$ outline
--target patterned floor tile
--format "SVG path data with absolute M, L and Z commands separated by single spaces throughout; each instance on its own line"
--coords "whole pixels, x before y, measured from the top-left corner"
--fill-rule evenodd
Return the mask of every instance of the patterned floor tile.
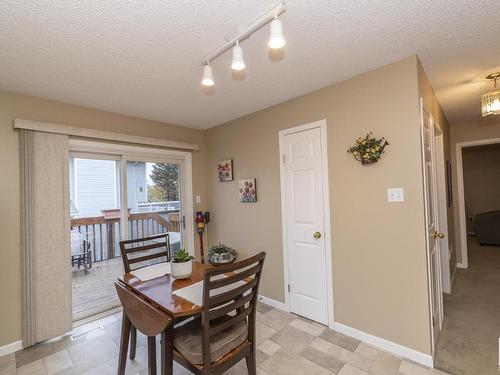
M 72 368 L 73 364 L 68 352 L 65 348 L 64 350 L 57 352 L 46 357 L 43 360 L 44 365 L 47 375 L 53 375 Z
M 257 317 L 257 357 L 258 375 L 304 374 L 321 375 L 398 375 L 421 375 L 438 374 L 436 371 L 424 368 L 372 347 L 353 338 L 331 330 L 324 326 L 292 314 L 277 310 L 259 302 Z M 116 375 L 118 350 L 120 337 L 121 315 L 116 315 L 106 319 L 101 319 L 98 323 L 105 327 L 98 335 L 72 342 L 68 336 L 37 345 L 0 358 L 0 375 Z M 139 333 L 136 360 L 127 360 L 126 375 L 147 375 L 147 361 L 146 338 Z M 247 374 L 246 363 L 243 359 L 234 367 L 227 372 L 228 375 Z M 191 375 L 189 371 L 175 362 L 174 367 L 174 375 Z M 158 342 L 157 349 L 157 368 L 159 369 L 160 347 Z
M 319 336 L 325 340 L 342 347 L 350 351 L 355 351 L 358 346 L 361 342 L 361 341 L 338 332 L 328 329 Z
M 284 348 L 292 352 L 299 353 L 301 352 L 314 340 L 315 336 L 309 334 L 303 331 L 298 329 L 291 326 L 287 326 L 271 337 L 271 340 L 280 345 Z
M 310 375 L 332 375 L 332 372 L 296 354 L 291 353 L 283 349 L 281 349 L 267 360 L 260 367 L 266 372 L 273 375 L 307 374 Z
M 345 363 L 332 356 L 325 353 L 310 346 L 309 345 L 300 355 L 303 357 L 331 371 L 337 374 L 345 364 Z

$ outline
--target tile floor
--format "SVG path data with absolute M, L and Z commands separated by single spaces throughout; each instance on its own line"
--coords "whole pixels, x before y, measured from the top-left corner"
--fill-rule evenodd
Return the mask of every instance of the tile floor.
M 397 374 L 420 375 L 445 374 L 436 370 L 424 368 L 408 361 L 378 350 L 360 341 L 331 330 L 321 325 L 259 303 L 257 318 L 257 336 L 258 344 L 257 359 L 259 375 L 288 375 L 292 374 L 327 375 L 337 374 L 342 375 L 393 375 Z M 37 345 L 0 358 L 0 375 L 46 375 L 63 374 L 116 375 L 118 349 L 120 334 L 120 315 L 116 314 L 76 329 L 90 331 L 85 337 L 73 341 L 67 336 Z M 127 362 L 127 374 L 147 374 L 146 340 L 144 336 L 138 335 L 137 359 Z M 226 374 L 247 374 L 244 360 L 230 370 Z M 175 375 L 186 375 L 191 373 L 175 364 L 174 369 Z

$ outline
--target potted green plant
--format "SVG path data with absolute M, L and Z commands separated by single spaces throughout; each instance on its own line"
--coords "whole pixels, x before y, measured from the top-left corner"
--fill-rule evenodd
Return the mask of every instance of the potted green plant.
M 190 277 L 192 273 L 192 262 L 194 257 L 190 255 L 185 249 L 180 249 L 175 255 L 172 260 L 171 267 L 171 275 L 176 279 L 182 279 Z
M 214 265 L 232 263 L 237 258 L 237 254 L 236 250 L 220 242 L 219 244 L 211 247 L 208 254 L 208 259 L 210 263 Z

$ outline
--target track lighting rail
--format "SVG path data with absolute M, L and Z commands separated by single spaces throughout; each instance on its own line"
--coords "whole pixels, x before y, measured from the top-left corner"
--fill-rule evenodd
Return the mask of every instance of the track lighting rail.
M 286 5 L 283 1 L 271 10 L 250 24 L 234 38 L 219 47 L 210 53 L 202 59 L 201 64 L 205 65 L 230 49 L 235 46 L 237 42 L 241 42 L 243 40 L 247 38 L 253 33 L 262 27 L 269 23 L 276 17 L 286 11 Z

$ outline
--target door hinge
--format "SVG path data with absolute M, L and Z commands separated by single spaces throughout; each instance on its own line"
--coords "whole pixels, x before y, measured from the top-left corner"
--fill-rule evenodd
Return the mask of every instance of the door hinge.
M 182 219 L 182 223 L 183 229 L 186 229 L 185 217 L 183 214 Z
M 288 293 L 292 292 L 291 291 L 291 288 L 289 283 L 288 285 Z
M 433 315 L 432 320 L 432 325 L 435 326 L 435 318 Z
M 285 163 L 286 163 L 286 156 L 284 153 L 282 156 L 282 162 Z

